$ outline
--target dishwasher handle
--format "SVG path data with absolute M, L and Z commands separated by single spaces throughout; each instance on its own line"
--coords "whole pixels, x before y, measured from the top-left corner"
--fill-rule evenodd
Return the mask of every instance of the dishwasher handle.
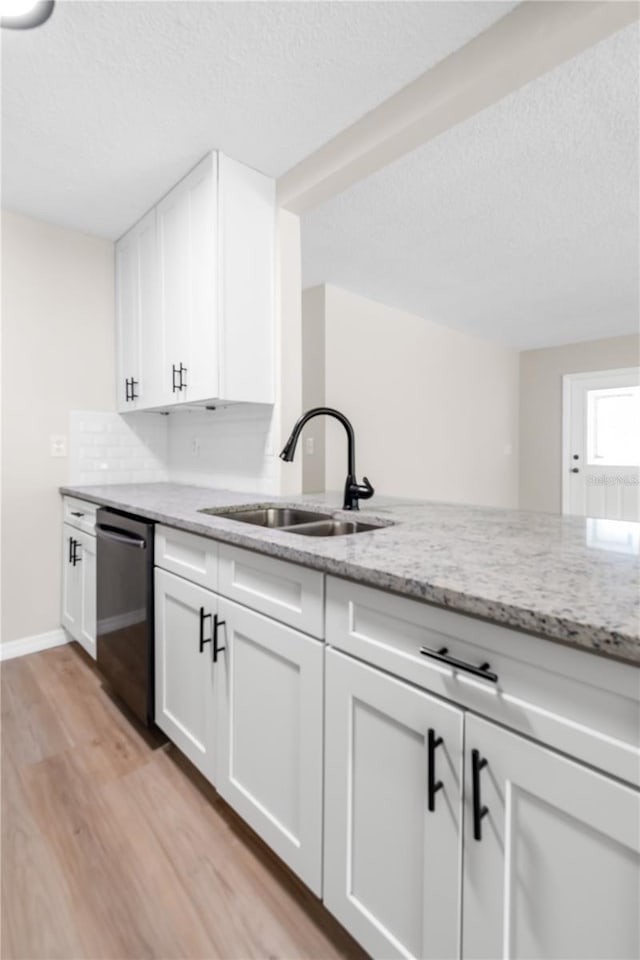
M 97 535 L 104 539 L 135 547 L 139 549 L 145 549 L 147 544 L 145 539 L 139 537 L 120 530 L 117 528 L 107 525 L 98 523 L 96 526 Z

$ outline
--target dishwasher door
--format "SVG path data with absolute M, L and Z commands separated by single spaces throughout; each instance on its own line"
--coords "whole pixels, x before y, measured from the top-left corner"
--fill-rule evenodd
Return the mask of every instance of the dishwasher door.
M 154 717 L 154 642 L 153 619 L 153 558 L 154 524 L 105 508 L 99 508 L 96 517 L 97 559 L 97 661 L 102 674 L 113 691 L 144 724 L 152 725 Z

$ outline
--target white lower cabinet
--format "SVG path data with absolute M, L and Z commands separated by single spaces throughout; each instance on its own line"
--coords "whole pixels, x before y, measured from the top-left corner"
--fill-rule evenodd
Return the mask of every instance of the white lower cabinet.
M 78 641 L 92 657 L 96 658 L 96 538 L 66 523 L 63 526 L 62 551 L 62 624 L 73 638 Z
M 466 719 L 466 780 L 463 911 L 463 958 L 600 958 L 637 958 L 640 954 L 640 793 L 615 780 L 471 714 Z M 474 832 L 474 817 L 487 810 Z M 487 764 L 477 770 L 474 790 L 474 769 L 485 760 Z
M 323 643 L 229 600 L 219 598 L 219 613 L 225 646 L 222 684 L 218 715 L 217 788 L 229 803 L 317 896 L 321 895 L 322 859 L 322 773 Z
M 459 956 L 461 820 L 463 712 L 401 681 L 330 649 L 326 656 L 324 898 L 327 907 L 374 957 L 450 958 Z
M 215 736 L 217 705 L 217 678 L 222 668 L 220 656 L 214 663 L 214 642 L 215 618 L 218 612 L 218 597 L 210 591 L 156 567 L 155 572 L 155 722 L 204 775 L 215 784 Z

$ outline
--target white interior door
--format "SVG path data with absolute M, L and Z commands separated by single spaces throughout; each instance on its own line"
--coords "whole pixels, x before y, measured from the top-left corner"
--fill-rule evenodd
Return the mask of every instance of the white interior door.
M 564 381 L 563 478 L 563 512 L 567 513 L 612 520 L 640 521 L 640 367 L 626 369 L 566 375 Z

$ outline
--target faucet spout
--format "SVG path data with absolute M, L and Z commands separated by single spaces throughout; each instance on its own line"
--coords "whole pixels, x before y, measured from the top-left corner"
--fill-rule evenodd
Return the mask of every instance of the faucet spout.
M 341 422 L 347 434 L 347 457 L 348 461 L 343 508 L 347 510 L 355 510 L 359 509 L 358 499 L 368 499 L 373 495 L 374 490 L 367 478 L 363 478 L 363 484 L 358 484 L 355 473 L 355 438 L 353 428 L 346 416 L 336 409 L 328 407 L 317 407 L 309 410 L 298 419 L 280 455 L 281 459 L 288 462 L 293 461 L 300 433 L 307 422 L 314 417 L 321 415 L 331 416 Z

